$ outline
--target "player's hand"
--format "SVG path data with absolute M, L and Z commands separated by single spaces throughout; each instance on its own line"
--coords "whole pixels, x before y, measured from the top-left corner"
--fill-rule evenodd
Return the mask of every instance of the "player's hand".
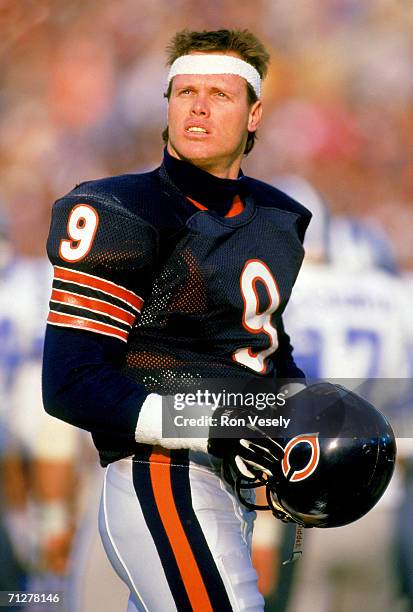
M 252 424 L 249 417 L 258 414 L 244 409 L 236 408 L 217 408 L 213 415 L 218 425 L 210 428 L 208 443 L 208 452 L 214 456 L 228 462 L 237 475 L 247 479 L 254 480 L 263 473 L 270 477 L 274 476 L 274 471 L 283 455 L 283 448 L 260 428 Z M 236 422 L 234 426 L 224 425 L 229 422 Z

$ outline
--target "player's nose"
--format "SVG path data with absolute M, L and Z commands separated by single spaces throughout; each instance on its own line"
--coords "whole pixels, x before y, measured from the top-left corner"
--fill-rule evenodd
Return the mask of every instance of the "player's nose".
M 202 93 L 198 93 L 194 98 L 191 110 L 191 114 L 198 116 L 208 116 L 210 112 L 207 96 Z

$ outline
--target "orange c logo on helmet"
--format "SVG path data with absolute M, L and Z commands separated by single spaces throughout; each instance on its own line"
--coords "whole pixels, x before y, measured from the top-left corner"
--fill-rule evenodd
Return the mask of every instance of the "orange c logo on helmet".
M 314 434 L 302 434 L 291 439 L 288 443 L 284 450 L 284 456 L 282 460 L 282 470 L 285 477 L 287 478 L 291 468 L 289 458 L 292 451 L 298 444 L 309 444 L 311 448 L 311 456 L 306 466 L 299 470 L 294 470 L 290 478 L 289 477 L 290 482 L 298 482 L 307 478 L 315 471 L 319 462 L 320 454 L 320 450 L 318 438 L 318 433 Z

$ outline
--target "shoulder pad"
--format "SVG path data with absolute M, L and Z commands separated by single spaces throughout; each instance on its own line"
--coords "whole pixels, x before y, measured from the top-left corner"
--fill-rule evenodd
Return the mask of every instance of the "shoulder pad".
M 125 212 L 130 211 L 136 214 L 140 214 L 141 209 L 145 210 L 145 204 L 150 196 L 156 188 L 157 182 L 157 170 L 151 172 L 136 174 L 127 174 L 104 178 L 96 180 L 84 182 L 78 185 L 70 192 L 65 197 L 69 196 L 94 198 L 98 201 L 111 202 L 113 206 L 117 206 Z
M 178 201 L 179 197 L 168 189 L 160 177 L 159 167 L 150 172 L 139 174 L 127 174 L 81 183 L 64 198 L 92 198 L 95 202 L 110 203 L 111 208 L 125 215 L 132 213 L 134 217 L 139 217 L 158 231 L 171 228 L 177 229 L 183 225 L 186 220 L 179 211 L 181 207 L 176 205 L 172 200 Z
M 303 243 L 305 232 L 313 215 L 309 210 L 285 193 L 269 184 L 249 177 L 244 177 L 250 194 L 256 201 L 258 206 L 273 207 L 297 215 L 297 228 L 300 239 Z

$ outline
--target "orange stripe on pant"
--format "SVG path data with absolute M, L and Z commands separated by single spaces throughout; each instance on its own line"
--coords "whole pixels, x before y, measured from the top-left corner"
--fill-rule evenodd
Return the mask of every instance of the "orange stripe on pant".
M 158 448 L 151 453 L 150 460 L 150 475 L 155 501 L 178 566 L 189 600 L 194 611 L 213 612 L 209 597 L 194 555 L 180 520 L 174 501 L 170 474 L 171 464 L 170 455 L 168 451 Z

